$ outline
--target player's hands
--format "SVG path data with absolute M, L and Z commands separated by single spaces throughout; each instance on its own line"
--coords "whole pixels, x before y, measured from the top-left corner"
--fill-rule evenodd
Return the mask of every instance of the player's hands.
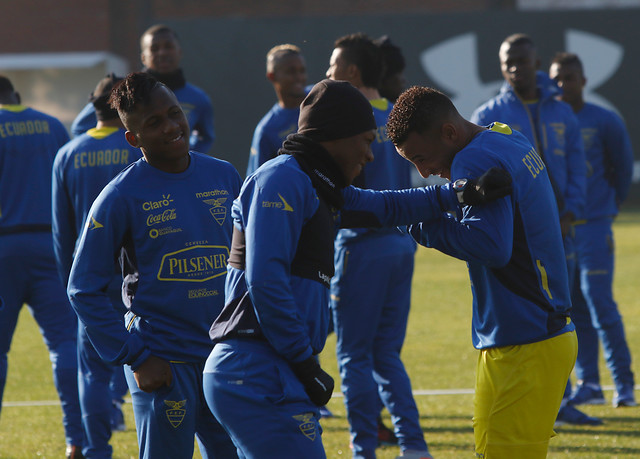
M 164 386 L 170 386 L 172 382 L 172 371 L 169 362 L 159 357 L 152 355 L 150 355 L 137 369 L 134 373 L 134 376 L 137 384 L 140 389 L 145 392 L 152 392 Z
M 310 357 L 303 361 L 290 364 L 295 374 L 304 386 L 307 394 L 313 403 L 318 406 L 324 406 L 331 398 L 334 387 L 334 381 L 332 377 L 322 369 L 314 357 Z
M 462 191 L 458 192 L 459 201 L 463 204 L 473 206 L 487 203 L 504 197 L 512 193 L 512 179 L 509 173 L 504 169 L 497 167 L 492 167 L 476 180 L 472 179 L 468 179 Z

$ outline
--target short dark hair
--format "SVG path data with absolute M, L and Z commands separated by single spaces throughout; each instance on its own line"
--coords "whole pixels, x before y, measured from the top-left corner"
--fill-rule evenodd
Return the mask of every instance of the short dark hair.
M 144 37 L 148 35 L 152 36 L 161 33 L 170 33 L 176 41 L 180 41 L 177 33 L 173 29 L 168 26 L 164 24 L 157 24 L 150 27 L 144 31 L 140 37 L 140 49 L 142 50 L 144 47 Z
M 342 56 L 348 62 L 357 66 L 360 71 L 363 84 L 367 87 L 378 88 L 384 72 L 384 64 L 382 54 L 378 46 L 365 33 L 355 33 L 341 37 L 335 41 L 334 48 L 339 48 L 343 50 Z
M 427 87 L 413 86 L 401 94 L 389 115 L 386 126 L 388 136 L 396 146 L 403 144 L 412 132 L 425 133 L 440 122 L 444 121 L 454 114 L 458 114 L 457 110 L 449 98 L 443 93 L 433 88 Z
M 553 57 L 551 61 L 551 66 L 552 64 L 565 65 L 575 65 L 579 68 L 581 73 L 584 74 L 584 70 L 582 62 L 578 55 L 574 53 L 564 52 L 557 52 Z
M 406 66 L 406 62 L 401 50 L 398 46 L 391 42 L 391 40 L 388 35 L 384 35 L 373 42 L 379 47 L 382 55 L 384 66 L 384 72 L 381 80 L 383 80 L 393 75 L 403 72 Z
M 15 90 L 13 85 L 9 78 L 3 75 L 0 75 L 0 93 L 13 93 Z
M 522 33 L 516 33 L 511 35 L 510 35 L 503 40 L 502 44 L 508 44 L 512 46 L 522 45 L 527 44 L 535 48 L 535 44 L 533 40 L 529 35 Z
M 117 110 L 122 121 L 126 124 L 126 115 L 132 112 L 140 105 L 148 105 L 151 93 L 156 87 L 165 86 L 147 72 L 136 72 L 130 74 L 124 79 L 115 85 L 112 91 L 108 102 L 111 108 Z

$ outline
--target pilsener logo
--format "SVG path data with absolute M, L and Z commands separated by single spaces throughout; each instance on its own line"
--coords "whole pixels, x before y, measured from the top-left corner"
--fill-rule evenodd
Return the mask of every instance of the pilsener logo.
M 158 280 L 163 281 L 202 282 L 227 274 L 226 268 L 229 251 L 228 247 L 223 246 L 201 245 L 190 247 L 164 255 L 157 276 Z
M 278 194 L 278 198 L 279 197 L 281 201 L 280 202 L 276 201 L 263 201 L 262 203 L 262 207 L 273 208 L 281 209 L 285 211 L 293 212 L 294 210 L 280 194 Z

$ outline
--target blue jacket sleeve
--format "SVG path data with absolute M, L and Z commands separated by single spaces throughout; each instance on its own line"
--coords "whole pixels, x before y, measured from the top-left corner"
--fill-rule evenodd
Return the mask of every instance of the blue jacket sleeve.
M 482 206 L 468 206 L 463 208 L 463 217 L 458 220 L 449 215 L 444 215 L 439 219 L 410 226 L 409 232 L 419 244 L 436 249 L 444 253 L 459 259 L 471 262 L 476 262 L 489 267 L 501 267 L 507 264 L 511 258 L 513 242 L 513 211 L 510 198 L 506 197 Z
M 274 188 L 266 184 L 267 189 L 261 189 L 254 183 L 244 184 L 255 189 L 249 194 L 245 188 L 243 195 L 248 197 L 244 201 L 233 203 L 247 208 L 242 211 L 246 243 L 246 265 L 245 270 L 246 282 L 262 332 L 279 354 L 289 361 L 300 361 L 312 355 L 311 343 L 300 312 L 304 305 L 297 305 L 293 290 L 290 269 L 302 228 L 307 219 L 311 217 L 317 208 L 317 198 L 310 183 L 305 186 L 298 185 Z M 284 200 L 292 210 L 288 211 L 263 206 L 263 202 L 270 202 Z M 289 183 L 299 180 L 288 176 Z M 276 183 L 282 180 L 271 180 Z
M 454 210 L 458 208 L 458 202 L 456 194 L 451 187 L 451 183 L 447 184 L 402 190 L 390 191 L 378 191 L 361 189 L 351 186 L 344 189 L 343 194 L 345 199 L 344 210 L 361 214 L 362 225 L 349 222 L 348 226 L 374 227 L 379 226 L 385 227 L 400 226 L 437 219 L 441 217 L 443 213 Z
M 74 120 L 71 125 L 71 131 L 73 136 L 75 137 L 84 133 L 90 129 L 95 127 L 97 123 L 97 117 L 96 119 L 95 109 L 92 103 L 88 103 L 77 116 Z
M 59 152 L 54 161 L 52 176 L 52 230 L 54 250 L 58 272 L 64 286 L 68 283 L 69 275 L 73 261 L 73 254 L 77 237 L 76 228 L 75 214 L 71 198 L 65 185 L 63 156 Z
M 201 103 L 199 107 L 199 115 L 196 121 L 192 127 L 192 133 L 190 139 L 190 143 L 191 149 L 202 153 L 209 154 L 215 139 L 214 120 L 214 113 L 212 104 L 210 98 L 205 94 L 203 94 Z
M 576 218 L 581 218 L 584 210 L 586 197 L 586 160 L 582 142 L 582 138 L 576 117 L 573 114 L 567 118 L 565 135 L 567 162 L 567 183 L 565 191 L 565 208 L 561 215 L 572 212 Z
M 619 205 L 627 198 L 632 179 L 634 158 L 630 139 L 626 128 L 622 119 L 618 117 L 615 113 L 611 112 L 611 116 L 606 128 L 603 141 L 604 143 L 605 153 L 608 157 L 612 168 L 610 179 L 616 193 L 616 201 Z
M 106 293 L 109 284 L 113 277 L 114 260 L 118 257 L 129 226 L 129 211 L 124 200 L 113 186 L 108 185 L 101 193 L 93 204 L 88 217 L 88 222 L 83 231 L 72 267 L 67 291 L 72 305 L 85 328 L 92 343 L 103 360 L 113 364 L 130 364 L 134 370 L 151 354 L 139 336 L 128 333 L 124 326 L 122 317 L 117 314 Z

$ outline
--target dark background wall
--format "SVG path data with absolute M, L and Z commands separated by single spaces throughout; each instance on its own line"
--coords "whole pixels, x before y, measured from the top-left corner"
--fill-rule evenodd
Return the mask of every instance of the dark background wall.
M 361 31 L 375 38 L 386 33 L 402 48 L 407 60 L 406 75 L 409 83 L 434 86 L 449 94 L 464 115 L 496 92 L 502 80 L 499 70 L 497 51 L 502 39 L 513 32 L 525 32 L 531 35 L 538 45 L 544 71 L 553 54 L 561 49 L 577 52 L 584 60 L 589 81 L 588 98 L 615 109 L 626 119 L 634 146 L 640 149 L 640 94 L 635 83 L 640 68 L 640 9 L 525 12 L 514 10 L 516 1 L 484 0 L 446 2 L 438 0 L 328 0 L 324 2 L 293 0 L 267 2 L 256 0 L 92 0 L 59 0 L 54 4 L 46 0 L 23 0 L 5 4 L 0 19 L 0 35 L 3 53 L 22 53 L 76 51 L 108 51 L 123 57 L 132 71 L 140 69 L 138 37 L 151 24 L 163 22 L 175 28 L 183 44 L 185 74 L 191 82 L 201 87 L 211 96 L 214 105 L 217 139 L 212 153 L 231 162 L 244 174 L 253 128 L 275 101 L 272 88 L 265 78 L 265 53 L 276 44 L 293 43 L 301 47 L 306 57 L 310 84 L 324 77 L 334 40 L 341 35 Z M 83 100 L 95 85 L 94 75 L 75 87 Z M 632 192 L 640 198 L 637 184 Z

